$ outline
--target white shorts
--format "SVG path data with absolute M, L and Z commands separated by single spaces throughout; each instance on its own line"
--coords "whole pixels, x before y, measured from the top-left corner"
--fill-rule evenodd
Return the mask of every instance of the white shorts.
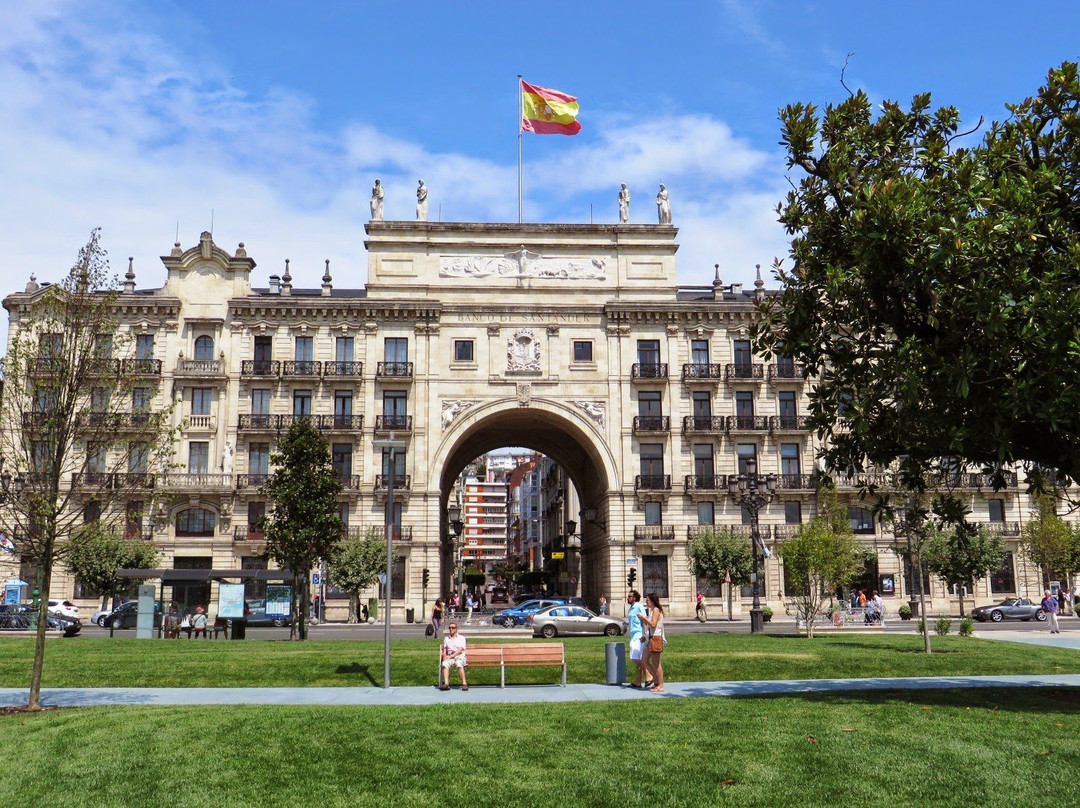
M 467 663 L 465 654 L 462 654 L 455 657 L 443 660 L 442 663 L 442 667 L 448 669 L 452 667 L 462 668 L 466 667 Z
M 634 661 L 638 661 L 642 659 L 643 653 L 643 640 L 640 638 L 631 638 L 630 643 L 630 659 Z

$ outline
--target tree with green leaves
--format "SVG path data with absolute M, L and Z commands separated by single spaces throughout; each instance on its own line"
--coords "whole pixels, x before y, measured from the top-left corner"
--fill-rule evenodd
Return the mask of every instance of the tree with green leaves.
M 877 109 L 863 90 L 821 111 L 813 104 L 795 103 L 780 111 L 788 166 L 798 173 L 778 215 L 791 238 L 790 265 L 776 264 L 782 292 L 762 302 L 753 337 L 762 353 L 779 353 L 803 365 L 808 378 L 820 379 L 810 391 L 809 421 L 823 439 L 828 469 L 858 471 L 908 455 L 920 491 L 943 457 L 980 465 L 1000 488 L 1009 465 L 1020 460 L 1064 478 L 1080 479 L 1080 342 L 1075 325 L 1080 281 L 1080 93 L 1077 64 L 1068 62 L 1049 72 L 1046 84 L 1031 97 L 1007 106 L 1008 118 L 991 124 L 979 140 L 961 129 L 961 114 L 951 105 L 932 110 L 930 94 L 917 94 L 907 108 L 888 100 Z
M 348 623 L 354 623 L 358 621 L 357 607 L 361 591 L 375 584 L 378 580 L 379 574 L 385 570 L 386 546 L 383 531 L 376 527 L 369 527 L 363 535 L 346 535 L 337 545 L 327 557 L 327 575 L 332 585 L 349 594 L 349 604 Z
M 330 448 L 309 417 L 294 421 L 271 456 L 274 469 L 261 489 L 272 503 L 271 511 L 261 518 L 259 526 L 266 536 L 266 554 L 281 567 L 295 573 L 292 594 L 290 639 L 306 639 L 310 575 L 319 558 L 330 558 L 342 538 L 344 526 L 337 514 L 339 494 L 342 488 L 341 480 L 333 468 Z
M 752 565 L 752 552 L 749 538 L 737 534 L 729 528 L 717 527 L 703 531 L 688 543 L 688 556 L 692 573 L 700 580 L 716 584 L 724 581 L 726 574 L 730 572 L 732 586 L 748 585 L 751 581 Z
M 84 524 L 98 522 L 102 528 L 141 534 L 158 497 L 154 483 L 156 469 L 167 468 L 172 449 L 171 406 L 153 403 L 157 380 L 152 360 L 135 356 L 134 337 L 121 318 L 122 296 L 100 241 L 100 230 L 94 229 L 68 274 L 58 283 L 31 287 L 4 300 L 11 322 L 0 411 L 0 465 L 4 489 L 0 503 L 0 531 L 12 538 L 22 562 L 36 569 L 35 588 L 41 591 L 28 708 L 40 710 L 40 684 L 44 665 L 47 606 L 55 565 L 69 551 L 71 538 Z
M 865 550 L 856 538 L 844 509 L 831 497 L 823 495 L 819 501 L 819 512 L 814 518 L 801 526 L 794 537 L 783 542 L 779 548 L 787 578 L 794 590 L 786 592 L 805 619 L 806 633 L 809 638 L 814 637 L 814 624 L 832 598 L 832 592 L 848 585 L 858 577 L 865 565 Z
M 934 530 L 923 551 L 927 568 L 944 580 L 950 590 L 958 586 L 971 590 L 975 581 L 984 577 L 1001 566 L 1007 554 L 1004 544 L 999 536 L 989 533 L 984 527 L 966 522 Z M 960 597 L 960 617 L 965 617 L 963 598 Z
M 108 598 L 112 593 L 115 582 L 115 572 L 120 569 L 153 569 L 157 565 L 159 554 L 152 544 L 140 539 L 125 538 L 114 530 L 104 528 L 99 521 L 84 526 L 75 531 L 66 546 L 65 563 L 72 573 L 86 588 L 87 593 L 102 597 L 102 609 L 106 608 Z
M 1057 514 L 1055 499 L 1049 494 L 1044 493 L 1034 496 L 1034 517 L 1023 525 L 1020 543 L 1028 557 L 1040 568 L 1043 585 L 1047 587 L 1053 575 L 1061 576 L 1061 580 L 1066 581 L 1066 587 L 1070 589 L 1073 577 L 1080 569 L 1080 534 Z

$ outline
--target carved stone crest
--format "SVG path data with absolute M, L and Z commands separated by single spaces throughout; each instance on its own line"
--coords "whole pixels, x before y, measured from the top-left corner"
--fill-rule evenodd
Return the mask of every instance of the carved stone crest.
M 457 416 L 476 403 L 475 401 L 467 400 L 458 400 L 454 401 L 442 401 L 442 429 L 445 431 L 457 417 Z
M 531 384 L 527 383 L 519 383 L 517 386 L 517 393 L 519 406 L 524 407 L 528 407 L 531 402 Z
M 602 429 L 606 429 L 606 406 L 605 402 L 597 401 L 589 401 L 575 400 L 570 402 L 580 409 Z
M 531 330 L 522 329 L 515 332 L 508 342 L 507 358 L 508 360 L 507 371 L 511 373 L 518 372 L 537 372 L 541 371 L 540 362 L 540 344 Z

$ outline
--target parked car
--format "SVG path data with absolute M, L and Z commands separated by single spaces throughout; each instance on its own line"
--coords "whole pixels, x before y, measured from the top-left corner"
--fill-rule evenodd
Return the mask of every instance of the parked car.
M 550 606 L 528 616 L 526 621 L 532 628 L 534 637 L 553 638 L 560 635 L 596 635 L 617 636 L 627 632 L 627 622 L 621 619 L 598 615 L 583 606 L 568 605 Z
M 95 612 L 91 620 L 91 622 L 103 628 L 107 627 L 106 618 L 112 613 L 113 609 L 103 609 Z
M 565 605 L 585 606 L 582 598 L 561 598 L 551 597 L 528 600 L 512 608 L 499 611 L 492 618 L 493 624 L 511 627 L 524 625 L 529 615 L 552 606 Z
M 504 587 L 493 587 L 488 594 L 488 604 L 495 604 L 500 603 L 509 604 L 509 595 L 508 590 Z
M 69 600 L 49 599 L 47 609 L 50 614 L 73 619 L 80 619 L 79 608 Z
M 117 630 L 136 627 L 138 614 L 138 600 L 132 600 L 120 605 L 106 616 L 101 624 L 105 627 L 111 627 Z M 162 616 L 160 604 L 155 603 L 154 610 L 154 627 L 160 627 Z
M 246 601 L 250 613 L 247 618 L 246 624 L 250 627 L 255 626 L 273 626 L 280 627 L 288 625 L 291 622 L 289 616 L 267 616 L 266 611 L 266 599 L 254 599 Z
M 29 604 L 23 604 L 6 604 L 0 605 L 0 628 L 18 630 L 28 630 L 31 626 L 33 607 Z M 54 631 L 62 631 L 65 637 L 75 636 L 81 631 L 82 625 L 80 619 L 64 617 L 54 614 L 47 614 L 47 629 Z
M 1040 604 L 1025 598 L 1007 598 L 999 604 L 978 607 L 972 610 L 971 616 L 977 620 L 984 622 L 989 621 L 1000 622 L 1006 619 L 1014 619 L 1028 621 L 1034 618 L 1039 621 L 1046 621 L 1046 616 Z

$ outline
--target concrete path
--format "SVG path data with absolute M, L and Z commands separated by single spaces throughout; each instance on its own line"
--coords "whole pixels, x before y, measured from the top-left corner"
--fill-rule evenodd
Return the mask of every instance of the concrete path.
M 455 686 L 449 693 L 433 687 L 350 688 L 346 687 L 320 688 L 46 688 L 42 693 L 43 705 L 69 707 L 155 705 L 176 706 L 257 704 L 292 705 L 354 705 L 358 706 L 521 703 L 653 700 L 667 698 L 754 696 L 772 694 L 900 689 L 921 690 L 951 688 L 1006 687 L 1080 687 L 1080 674 L 1059 675 L 977 676 L 710 682 L 668 682 L 664 695 L 622 686 L 610 686 L 593 684 L 512 686 L 502 689 L 495 686 L 475 686 L 465 693 Z M 0 707 L 25 704 L 28 697 L 27 689 L 0 688 Z

